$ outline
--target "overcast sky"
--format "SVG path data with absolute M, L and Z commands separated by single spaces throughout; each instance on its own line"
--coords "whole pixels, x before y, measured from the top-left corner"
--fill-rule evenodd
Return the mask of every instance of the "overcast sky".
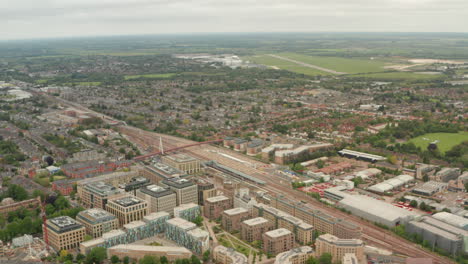
M 0 0 L 0 39 L 11 39 L 78 36 L 113 35 L 203 32 L 321 32 L 326 31 L 349 32 L 468 32 L 468 0 Z

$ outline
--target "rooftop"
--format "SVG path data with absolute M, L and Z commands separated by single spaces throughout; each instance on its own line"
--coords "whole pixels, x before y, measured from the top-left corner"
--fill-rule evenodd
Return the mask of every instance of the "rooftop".
M 77 218 L 77 219 L 81 219 L 92 224 L 105 222 L 110 221 L 117 218 L 114 215 L 102 209 L 98 208 L 93 208 L 91 209 L 85 210 L 78 213 Z
M 61 216 L 51 219 L 50 218 L 47 222 L 47 227 L 57 233 L 62 233 L 67 232 L 78 229 L 83 227 L 82 225 L 76 222 L 73 218 L 66 216 Z
M 157 185 L 147 185 L 149 186 L 145 186 L 139 189 L 141 192 L 157 198 L 169 195 L 174 194 L 174 191 L 170 190 L 172 189 L 162 187 Z
M 268 223 L 268 220 L 262 217 L 255 217 L 257 218 L 253 218 L 248 220 L 243 221 L 243 223 L 250 226 L 257 225 L 265 223 Z
M 196 226 L 197 225 L 184 219 L 175 217 L 175 218 L 170 219 L 165 222 L 169 225 L 171 225 L 176 226 L 182 229 L 186 230 L 190 230 L 195 228 Z
M 363 241 L 359 239 L 341 239 L 333 235 L 329 234 L 325 234 L 321 235 L 316 239 L 340 246 L 363 246 Z
M 93 182 L 88 184 L 84 186 L 85 189 L 95 194 L 97 194 L 101 196 L 106 196 L 116 194 L 121 192 L 119 189 L 102 181 L 97 181 L 99 182 Z
M 248 262 L 248 258 L 243 254 L 234 250 L 233 248 L 228 248 L 221 245 L 220 245 L 214 248 L 215 253 L 216 252 L 222 253 L 222 254 L 230 257 L 232 261 L 232 263 L 239 264 L 247 264 Z
M 151 213 L 143 217 L 144 220 L 146 221 L 150 221 L 158 219 L 162 217 L 170 217 L 170 216 L 168 212 L 166 212 L 160 211 L 162 212 L 157 212 Z
M 153 252 L 164 252 L 169 254 L 170 255 L 187 254 L 191 254 L 191 251 L 183 247 L 178 247 L 156 246 L 150 246 L 142 245 L 128 244 L 130 245 L 125 244 L 121 244 L 109 248 L 109 249 L 124 252 L 132 251 L 133 250 L 138 251 L 142 251 L 150 253 Z
M 235 215 L 243 213 L 247 213 L 249 212 L 248 210 L 244 208 L 239 207 L 237 208 L 229 209 L 224 211 L 225 214 L 230 215 Z
M 281 253 L 276 256 L 275 264 L 289 264 L 293 263 L 292 260 L 295 256 L 306 254 L 312 254 L 315 252 L 314 251 L 311 247 L 307 246 L 301 246 L 303 247 L 294 248 L 288 251 L 284 252 Z
M 197 161 L 195 160 L 198 160 L 193 157 L 189 156 L 185 154 L 176 154 L 172 155 L 165 156 L 165 158 L 166 158 L 179 163 L 184 162 Z
M 225 196 L 221 195 L 219 196 L 211 197 L 206 199 L 207 202 L 214 203 L 222 201 L 229 200 L 229 198 Z
M 144 201 L 136 197 L 132 196 L 124 196 L 126 197 L 119 198 L 112 200 L 111 201 L 120 205 L 121 206 L 125 207 L 129 207 L 144 202 Z
M 195 183 L 187 179 L 179 178 L 175 177 L 173 178 L 165 179 L 161 182 L 164 184 L 175 188 L 180 189 L 195 185 Z
M 273 238 L 281 237 L 287 235 L 292 234 L 292 232 L 284 228 L 280 228 L 270 231 L 269 231 L 264 234 L 270 237 Z

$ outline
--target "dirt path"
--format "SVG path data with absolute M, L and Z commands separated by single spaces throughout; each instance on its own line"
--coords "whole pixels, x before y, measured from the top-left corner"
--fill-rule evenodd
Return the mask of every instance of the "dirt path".
M 344 72 L 340 72 L 325 68 L 310 64 L 299 61 L 284 57 L 276 55 L 271 54 L 267 54 L 270 56 L 279 59 L 291 62 L 303 66 L 316 69 L 322 71 L 334 74 L 339 74 L 337 75 L 343 74 L 347 74 Z

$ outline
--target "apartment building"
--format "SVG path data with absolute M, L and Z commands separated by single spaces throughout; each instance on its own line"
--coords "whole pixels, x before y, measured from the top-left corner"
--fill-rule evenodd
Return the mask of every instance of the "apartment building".
M 108 248 L 107 253 L 108 256 L 116 256 L 122 259 L 128 256 L 132 262 L 133 261 L 137 262 L 146 256 L 161 257 L 166 257 L 168 261 L 173 262 L 177 261 L 179 259 L 191 259 L 192 254 L 189 250 L 183 247 L 174 247 L 158 246 L 136 245 L 131 245 L 121 244 Z
M 193 223 L 188 221 L 181 218 L 173 218 L 166 221 L 166 230 L 165 234 L 168 239 L 172 240 L 178 244 L 185 247 L 190 250 L 197 254 L 201 254 L 209 249 L 209 233 L 199 228 Z
M 257 217 L 252 219 L 246 220 L 241 223 L 241 238 L 246 241 L 251 242 L 258 240 L 262 240 L 262 234 L 266 232 L 274 229 L 274 224 L 266 219 L 262 217 Z
M 105 209 L 107 203 L 109 199 L 112 199 L 124 196 L 125 194 L 119 189 L 113 186 L 101 181 L 97 182 L 94 182 L 84 185 L 79 195 L 80 200 L 83 207 L 88 208 L 98 208 Z
M 225 210 L 232 208 L 232 203 L 231 199 L 225 196 L 221 195 L 222 196 L 217 196 L 209 198 L 205 200 L 204 211 L 204 216 L 212 220 L 220 218 Z
M 311 257 L 315 257 L 315 252 L 311 247 L 307 246 L 301 246 L 303 247 L 294 248 L 288 251 L 283 252 L 278 254 L 276 257 L 274 264 L 306 264 L 307 260 Z
M 274 229 L 263 234 L 262 239 L 263 237 L 263 251 L 270 254 L 275 255 L 290 250 L 294 247 L 294 240 L 295 242 L 294 234 L 290 231 L 284 228 Z
M 184 219 L 188 221 L 192 221 L 201 215 L 201 210 L 199 205 L 194 203 L 190 203 L 188 204 L 183 204 L 179 206 L 174 208 L 174 217 L 176 217 Z
M 102 209 L 98 208 L 93 208 L 79 212 L 76 218 L 76 221 L 83 225 L 86 229 L 86 233 L 94 238 L 101 237 L 103 233 L 105 233 L 115 229 L 119 229 L 119 222 L 116 216 Z
M 148 214 L 148 203 L 144 200 L 130 195 L 128 196 L 120 197 L 115 199 L 109 200 L 106 206 L 106 210 L 117 217 L 119 221 L 119 225 L 122 226 L 131 222 L 136 221 L 141 219 Z
M 83 241 L 86 232 L 85 227 L 70 217 L 66 216 L 62 216 L 46 220 L 46 225 L 49 243 L 52 248 L 58 252 L 62 250 L 70 250 L 79 247 L 79 244 Z M 44 229 L 43 231 L 44 235 L 45 233 Z
M 214 186 L 214 184 L 204 181 L 199 181 L 197 182 L 198 190 L 198 204 L 202 206 L 204 205 L 204 201 L 208 198 L 210 198 L 216 196 L 216 190 Z
M 213 258 L 215 262 L 215 263 L 226 264 L 248 264 L 248 258 L 243 254 L 236 251 L 232 248 L 227 248 L 221 245 L 219 245 L 214 248 L 213 253 Z
M 362 240 L 358 239 L 341 239 L 337 237 L 330 234 L 326 234 L 319 236 L 316 240 L 316 251 L 317 257 L 325 253 L 330 253 L 332 256 L 332 262 L 337 262 L 341 261 L 346 254 L 350 253 L 355 255 L 359 262 L 364 261 L 364 245 Z
M 234 209 L 225 210 L 222 214 L 222 225 L 223 229 L 229 232 L 238 231 L 240 231 L 241 226 L 241 222 L 250 218 L 250 214 L 248 210 L 244 208 L 232 208 Z

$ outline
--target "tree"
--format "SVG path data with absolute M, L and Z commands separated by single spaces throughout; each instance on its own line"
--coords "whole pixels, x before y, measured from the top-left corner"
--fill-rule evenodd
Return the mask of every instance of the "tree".
M 93 248 L 87 256 L 86 259 L 86 263 L 89 264 L 99 264 L 103 262 L 107 257 L 107 253 L 105 248 L 101 247 L 95 247 L 97 248 Z
M 206 262 L 210 259 L 210 250 L 206 250 L 203 254 L 203 261 Z
M 321 169 L 325 166 L 325 162 L 322 160 L 318 160 L 315 165 L 320 169 Z
M 329 253 L 325 253 L 321 255 L 319 259 L 319 264 L 332 264 L 332 255 Z
M 306 264 L 319 264 L 317 259 L 313 257 L 309 257 L 306 261 Z
M 412 200 L 410 203 L 410 206 L 414 208 L 417 208 L 418 206 L 418 204 L 416 200 Z
M 465 189 L 467 193 L 468 191 L 468 182 L 466 183 L 465 184 Z
M 114 254 L 111 258 L 111 263 L 115 264 L 119 262 L 121 260 L 115 255 Z
M 139 264 L 156 264 L 157 262 L 156 258 L 153 256 L 145 255 L 147 256 L 144 256 L 141 260 L 140 258 Z
M 130 260 L 128 256 L 125 256 L 123 259 L 123 263 L 125 264 L 129 264 Z
M 197 256 L 193 255 L 192 254 L 191 260 L 191 264 L 201 264 L 201 262 L 198 258 Z
M 197 226 L 201 226 L 203 222 L 203 217 L 199 215 L 199 216 L 196 217 L 192 222 L 196 224 Z
M 87 234 L 84 236 L 84 241 L 88 241 L 93 239 L 93 237 L 91 235 Z
M 160 263 L 163 264 L 168 264 L 169 262 L 169 261 L 166 256 L 162 256 L 161 258 L 160 256 Z

